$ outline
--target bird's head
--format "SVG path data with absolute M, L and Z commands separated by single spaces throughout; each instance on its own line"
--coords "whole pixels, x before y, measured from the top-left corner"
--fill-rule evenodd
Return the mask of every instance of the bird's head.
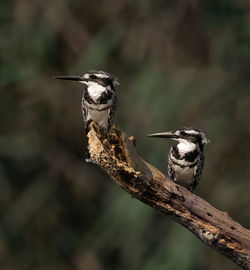
M 110 90 L 115 90 L 114 86 L 119 85 L 119 84 L 118 80 L 114 77 L 109 74 L 109 73 L 101 71 L 97 71 L 94 70 L 90 71 L 89 71 L 82 75 L 76 76 L 62 76 L 54 77 L 54 79 L 69 80 L 77 81 L 81 83 L 82 83 L 88 87 L 89 86 L 96 87 L 100 86 L 104 88 L 110 88 Z
M 147 135 L 150 137 L 159 138 L 169 138 L 177 141 L 180 143 L 189 144 L 187 143 L 198 144 L 202 150 L 204 144 L 206 144 L 210 142 L 206 137 L 205 133 L 200 130 L 201 129 L 194 128 L 190 128 L 184 127 L 186 128 L 180 128 L 173 131 L 156 133 Z

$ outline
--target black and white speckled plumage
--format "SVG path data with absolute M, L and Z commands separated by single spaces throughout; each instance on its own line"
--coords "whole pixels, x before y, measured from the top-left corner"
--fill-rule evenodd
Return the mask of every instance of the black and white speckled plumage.
M 193 160 L 187 161 L 186 159 L 181 157 L 179 157 L 176 159 L 173 158 L 175 151 L 175 146 L 171 148 L 171 149 L 168 156 L 168 177 L 172 180 L 184 186 L 191 191 L 195 189 L 198 184 L 202 174 L 205 159 L 202 151 L 198 151 L 196 150 L 190 153 L 189 152 L 190 156 L 194 156 L 196 158 Z M 186 179 L 179 179 L 178 174 L 179 171 L 183 171 L 188 169 L 191 173 L 191 180 L 189 176 L 188 172 L 186 173 L 187 177 Z M 184 165 L 183 161 L 186 161 Z
M 85 85 L 82 97 L 82 113 L 86 128 L 86 132 L 88 132 L 88 127 L 89 123 L 93 120 L 99 124 L 102 128 L 108 131 L 112 125 L 115 113 L 117 103 L 117 99 L 115 95 L 115 86 L 119 82 L 112 76 L 108 72 L 98 71 L 89 71 L 82 76 L 84 79 L 84 83 Z
M 77 81 L 83 84 L 84 86 L 81 105 L 82 109 L 82 113 L 86 129 L 87 133 L 89 129 L 89 124 L 92 120 L 98 123 L 100 127 L 107 131 L 109 130 L 111 126 L 113 121 L 117 103 L 117 99 L 115 95 L 115 86 L 119 84 L 117 79 L 106 72 L 93 70 L 79 76 L 66 76 L 54 77 L 57 79 L 72 80 Z
M 206 137 L 204 133 L 200 130 L 195 128 L 182 128 L 169 132 L 165 132 L 148 135 L 152 137 L 169 138 L 179 141 L 177 142 L 179 143 L 171 148 L 168 157 L 168 174 L 169 178 L 179 184 L 184 186 L 188 189 L 193 192 L 198 184 L 201 177 L 204 165 L 205 158 L 203 152 L 204 144 L 209 142 Z

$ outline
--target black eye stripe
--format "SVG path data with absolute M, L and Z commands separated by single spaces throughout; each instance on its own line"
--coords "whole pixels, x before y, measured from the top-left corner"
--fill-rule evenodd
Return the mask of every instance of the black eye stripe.
M 113 81 L 112 78 L 108 77 L 98 77 L 97 75 L 93 74 L 92 74 L 88 77 L 91 79 L 97 79 L 101 81 L 109 82 Z

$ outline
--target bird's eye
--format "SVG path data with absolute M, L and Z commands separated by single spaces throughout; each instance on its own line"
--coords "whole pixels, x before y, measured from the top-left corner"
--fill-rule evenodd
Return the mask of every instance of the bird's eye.
M 186 134 L 186 132 L 185 131 L 181 131 L 180 134 L 185 136 Z
M 91 79 L 96 79 L 97 77 L 97 76 L 93 74 L 91 75 L 90 76 Z

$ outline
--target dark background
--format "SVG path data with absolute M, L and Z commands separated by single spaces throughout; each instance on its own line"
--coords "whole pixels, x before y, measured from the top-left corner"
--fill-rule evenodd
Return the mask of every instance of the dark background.
M 205 149 L 206 161 L 204 173 L 196 193 L 221 210 L 226 211 L 246 228 L 250 225 L 249 197 L 250 151 L 250 5 L 248 1 L 236 0 L 173 1 L 153 0 L 125 1 L 109 0 L 94 1 L 44 0 L 1 0 L 0 5 L 0 216 L 0 270 L 73 270 L 134 269 L 157 270 L 167 269 L 196 270 L 220 269 L 235 270 L 239 268 L 226 258 L 205 246 L 188 231 L 130 196 L 114 184 L 105 173 L 95 166 L 83 163 L 86 141 L 80 108 L 81 84 L 53 80 L 52 76 L 81 74 L 90 69 L 104 70 L 119 78 L 121 83 L 117 90 L 119 102 L 116 117 L 116 125 L 137 139 L 137 150 L 147 160 L 164 172 L 166 168 L 166 155 L 172 142 L 146 138 L 147 133 L 170 130 L 183 126 L 195 126 L 205 131 L 211 142 Z

